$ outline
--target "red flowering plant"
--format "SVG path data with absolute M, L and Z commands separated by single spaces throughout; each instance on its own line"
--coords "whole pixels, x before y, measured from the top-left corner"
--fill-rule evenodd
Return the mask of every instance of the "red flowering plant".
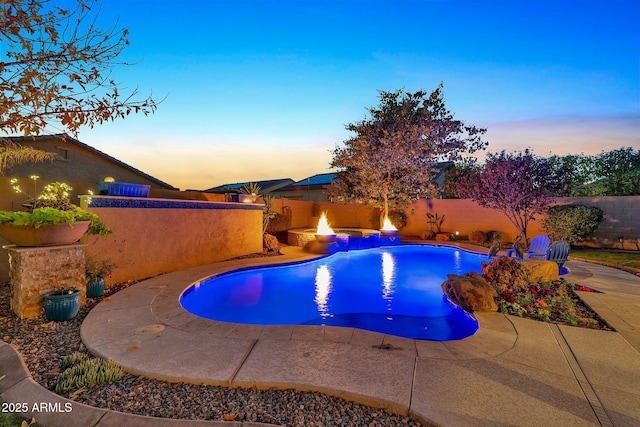
M 494 258 L 489 264 L 483 265 L 483 277 L 496 289 L 498 296 L 496 300 L 500 312 L 547 322 L 598 329 L 612 330 L 609 326 L 579 298 L 575 291 L 578 285 L 574 285 L 562 279 L 556 281 L 541 283 L 530 283 L 527 271 L 514 259 L 503 257 Z M 578 290 L 590 289 L 580 285 Z

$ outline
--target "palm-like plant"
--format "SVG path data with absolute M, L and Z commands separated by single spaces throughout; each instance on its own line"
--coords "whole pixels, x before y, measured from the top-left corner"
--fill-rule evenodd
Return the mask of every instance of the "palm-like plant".
M 48 161 L 54 160 L 57 154 L 20 145 L 13 142 L 0 139 L 0 175 L 3 175 L 6 170 L 18 164 Z

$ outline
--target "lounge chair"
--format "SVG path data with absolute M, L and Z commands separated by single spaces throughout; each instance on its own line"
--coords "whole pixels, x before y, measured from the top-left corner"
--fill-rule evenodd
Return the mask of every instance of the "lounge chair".
M 547 250 L 551 243 L 549 238 L 545 235 L 539 235 L 533 238 L 530 243 L 530 247 L 523 257 L 519 256 L 518 252 L 522 249 L 517 250 L 515 246 L 520 244 L 521 235 L 517 235 L 514 244 L 514 248 L 506 250 L 506 255 L 509 257 L 515 255 L 517 259 L 534 259 L 545 260 L 546 258 Z
M 526 259 L 536 259 L 543 260 L 547 259 L 547 251 L 549 248 L 551 243 L 549 238 L 545 235 L 538 235 L 531 240 L 530 246 L 527 252 L 524 257 Z
M 560 270 L 562 270 L 564 263 L 567 261 L 570 250 L 570 243 L 564 240 L 560 240 L 555 242 L 548 247 L 546 254 L 546 259 L 549 261 L 553 261 L 557 263 Z

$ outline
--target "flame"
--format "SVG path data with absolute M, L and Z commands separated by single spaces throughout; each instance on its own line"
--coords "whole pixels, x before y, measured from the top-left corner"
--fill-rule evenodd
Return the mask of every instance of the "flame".
M 323 212 L 318 222 L 316 235 L 317 234 L 322 235 L 330 235 L 335 234 L 333 230 L 330 226 L 327 219 L 326 214 L 327 213 Z
M 397 230 L 397 228 L 393 225 L 388 217 L 385 217 L 383 224 L 383 228 L 382 226 L 381 230 Z

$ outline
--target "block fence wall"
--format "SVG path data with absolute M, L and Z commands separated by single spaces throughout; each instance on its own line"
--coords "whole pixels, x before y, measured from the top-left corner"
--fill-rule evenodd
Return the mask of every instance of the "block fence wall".
M 420 199 L 405 209 L 408 220 L 407 226 L 402 229 L 400 234 L 406 236 L 418 236 L 429 229 L 426 216 L 427 212 L 446 216 L 442 226 L 442 232 L 454 233 L 458 231 L 462 235 L 469 235 L 473 230 L 490 231 L 500 231 L 502 241 L 513 241 L 518 232 L 515 226 L 500 212 L 482 207 L 470 200 L 462 199 Z M 640 250 L 640 196 L 612 196 L 610 197 L 577 197 L 556 199 L 556 204 L 582 204 L 601 208 L 604 213 L 604 218 L 595 233 L 595 238 L 580 243 L 580 245 L 594 247 Z M 378 228 L 379 210 L 361 205 L 344 205 L 327 202 L 318 202 L 318 209 L 327 213 L 330 224 L 334 227 Z M 291 211 L 291 228 L 313 227 L 312 202 L 277 199 L 272 202 L 276 212 L 281 213 L 286 205 Z M 543 233 L 539 219 L 530 223 L 528 229 L 528 238 Z M 624 239 L 621 244 L 619 238 Z
M 150 199 L 184 204 L 179 207 L 157 207 L 153 209 L 137 207 L 90 207 L 89 210 L 99 215 L 114 232 L 110 237 L 89 236 L 87 254 L 109 258 L 118 265 L 108 283 L 149 277 L 157 274 L 210 263 L 261 251 L 262 205 L 251 207 L 236 203 L 210 202 L 196 200 L 170 201 L 166 199 Z M 421 199 L 405 209 L 409 222 L 400 234 L 406 236 L 418 236 L 429 229 L 426 216 L 427 212 L 445 216 L 441 231 L 466 235 L 476 230 L 501 232 L 501 241 L 512 241 L 518 232 L 501 212 L 481 207 L 470 200 L 456 199 L 430 200 Z M 620 197 L 562 198 L 556 201 L 560 204 L 583 204 L 601 207 L 605 214 L 594 238 L 581 244 L 586 246 L 640 250 L 640 196 Z M 320 201 L 316 208 L 327 213 L 331 225 L 336 227 L 378 228 L 379 211 L 363 205 L 346 205 Z M 274 199 L 273 209 L 279 213 L 287 211 L 291 213 L 291 228 L 315 228 L 314 202 Z M 0 283 L 7 282 L 9 277 L 8 252 L 1 246 L 9 243 L 0 238 Z M 539 221 L 532 221 L 528 232 L 529 238 L 542 233 Z M 200 209 L 195 205 L 209 203 L 218 206 L 214 209 Z M 618 238 L 623 238 L 623 244 L 619 243 Z

